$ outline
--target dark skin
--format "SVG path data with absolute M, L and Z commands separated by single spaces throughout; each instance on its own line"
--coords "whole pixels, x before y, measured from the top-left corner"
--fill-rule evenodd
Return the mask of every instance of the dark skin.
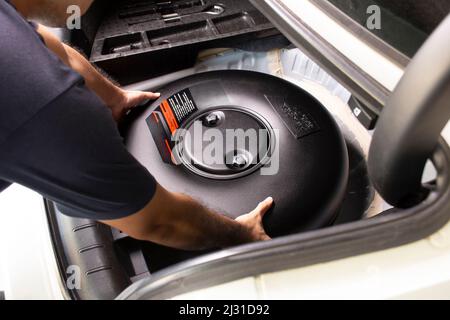
M 203 206 L 197 201 L 186 195 L 167 191 L 163 187 L 158 186 L 155 196 L 149 204 L 140 212 L 123 219 L 103 222 L 127 233 L 140 240 L 145 240 L 171 247 L 186 250 L 201 250 L 215 248 L 224 248 L 259 241 L 269 240 L 262 226 L 263 215 L 272 207 L 273 201 L 270 197 L 259 204 L 255 210 L 234 220 L 218 214 Z
M 154 197 L 143 209 L 128 217 L 116 220 L 100 221 L 103 223 L 118 229 L 139 240 L 149 241 L 170 247 L 187 250 L 201 250 L 215 248 L 224 248 L 253 242 L 270 240 L 263 227 L 262 220 L 264 215 L 273 205 L 273 198 L 268 198 L 259 204 L 252 212 L 245 214 L 234 220 L 219 214 L 202 205 L 199 201 L 183 194 L 171 192 L 158 185 Z M 68 45 L 62 43 L 43 26 L 39 25 L 38 30 L 49 49 L 61 59 L 64 63 L 83 76 L 87 86 L 99 96 L 110 109 L 115 120 L 119 121 L 128 110 L 148 99 L 154 100 L 161 96 L 157 93 L 129 91 L 124 90 L 114 84 L 99 72 L 79 53 Z M 12 2 L 23 16 L 28 19 L 47 22 L 53 26 L 65 21 L 67 17 L 66 9 L 68 5 L 79 4 L 82 12 L 88 9 L 92 0 L 13 0 Z

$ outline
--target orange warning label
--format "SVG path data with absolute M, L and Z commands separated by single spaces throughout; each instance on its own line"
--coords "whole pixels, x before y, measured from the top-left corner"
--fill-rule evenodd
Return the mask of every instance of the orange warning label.
M 167 100 L 164 100 L 160 106 L 160 107 L 162 111 L 163 115 L 172 134 L 173 135 L 174 135 L 179 126 L 178 122 L 174 114 L 172 109 L 169 104 Z
M 184 89 L 165 99 L 159 105 L 146 120 L 148 126 L 161 156 L 164 162 L 168 164 L 175 164 L 175 159 L 172 153 L 172 151 L 177 142 L 173 139 L 179 129 L 198 109 L 195 101 L 189 89 Z

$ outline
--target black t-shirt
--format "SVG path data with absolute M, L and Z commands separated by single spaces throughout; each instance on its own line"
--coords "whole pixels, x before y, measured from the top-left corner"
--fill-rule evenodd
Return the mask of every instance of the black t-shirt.
M 56 202 L 63 213 L 73 216 L 101 220 L 117 219 L 135 213 L 144 207 L 154 195 L 156 183 L 152 175 L 127 152 L 110 111 L 97 96 L 86 87 L 81 76 L 69 68 L 47 48 L 31 24 L 24 20 L 8 2 L 0 0 L 0 192 L 12 183 L 18 183 L 37 191 L 47 198 Z

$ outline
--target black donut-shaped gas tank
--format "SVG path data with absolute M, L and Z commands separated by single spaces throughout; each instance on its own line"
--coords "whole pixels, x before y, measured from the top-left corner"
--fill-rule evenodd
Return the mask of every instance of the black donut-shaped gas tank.
M 159 183 L 169 190 L 190 195 L 217 212 L 235 218 L 254 209 L 259 202 L 271 195 L 275 201 L 275 207 L 264 217 L 264 225 L 269 235 L 275 237 L 323 227 L 333 223 L 345 193 L 348 177 L 348 156 L 344 139 L 332 116 L 316 99 L 300 88 L 279 78 L 259 73 L 243 71 L 218 71 L 194 75 L 172 83 L 161 90 L 161 98 L 156 101 L 134 120 L 127 133 L 126 144 L 128 149 L 154 176 Z M 182 128 L 189 129 L 195 119 L 203 122 L 205 126 L 219 125 L 229 129 L 240 129 L 240 126 L 266 128 L 270 134 L 270 146 L 269 161 L 248 167 L 242 157 L 233 160 L 238 174 L 234 175 L 224 167 L 208 169 L 208 174 L 203 174 L 203 166 L 191 167 L 185 164 L 174 165 L 174 153 L 177 148 L 171 140 Z

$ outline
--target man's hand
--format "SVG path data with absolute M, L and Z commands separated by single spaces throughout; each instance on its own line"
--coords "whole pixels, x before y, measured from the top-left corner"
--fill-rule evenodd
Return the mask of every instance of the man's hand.
M 120 93 L 118 98 L 108 106 L 112 110 L 113 116 L 116 121 L 120 121 L 127 112 L 134 107 L 141 104 L 147 100 L 155 100 L 160 97 L 160 93 L 145 92 L 137 91 L 128 91 L 120 89 Z
M 251 235 L 255 242 L 260 241 L 266 241 L 271 239 L 266 233 L 263 226 L 263 219 L 264 215 L 268 212 L 273 205 L 274 201 L 273 198 L 269 197 L 258 205 L 257 208 L 250 213 L 239 217 L 235 220 L 251 231 Z

